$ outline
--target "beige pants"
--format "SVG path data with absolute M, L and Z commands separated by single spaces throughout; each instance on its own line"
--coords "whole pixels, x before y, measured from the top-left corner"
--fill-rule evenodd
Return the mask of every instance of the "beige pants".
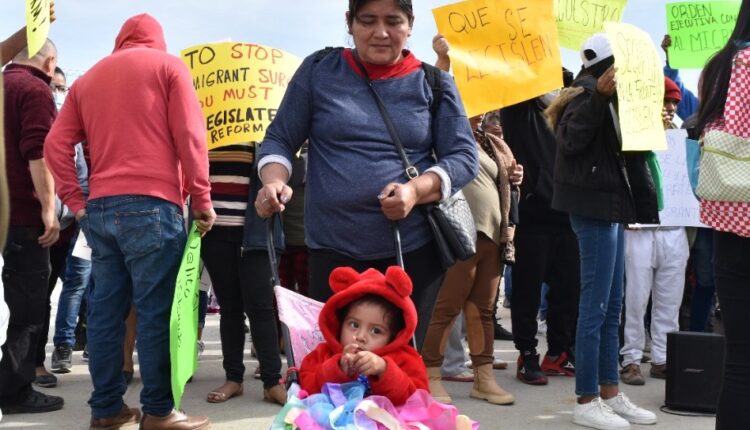
M 447 271 L 427 332 L 422 351 L 423 359 L 427 367 L 438 367 L 442 365 L 445 347 L 453 322 L 463 308 L 466 321 L 466 328 L 471 360 L 475 367 L 493 362 L 494 343 L 492 314 L 503 267 L 501 260 L 500 247 L 480 232 L 477 239 L 477 253 L 467 261 L 459 261 Z

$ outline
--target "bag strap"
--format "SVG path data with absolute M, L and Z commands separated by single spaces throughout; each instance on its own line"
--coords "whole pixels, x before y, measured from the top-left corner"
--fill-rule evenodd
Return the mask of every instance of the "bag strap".
M 376 90 L 368 74 L 366 69 L 359 59 L 358 54 L 354 52 L 353 58 L 363 75 L 367 84 L 371 91 L 377 104 L 383 119 L 403 164 L 406 177 L 411 180 L 419 176 L 419 172 L 415 166 L 411 164 L 406 153 L 397 131 L 393 123 L 391 118 L 386 109 L 382 99 Z
M 435 118 L 437 114 L 437 110 L 442 99 L 443 94 L 443 90 L 441 76 L 441 71 L 436 67 L 422 61 L 422 68 L 425 74 L 425 77 L 431 89 L 433 95 L 433 99 L 429 109 L 432 117 Z

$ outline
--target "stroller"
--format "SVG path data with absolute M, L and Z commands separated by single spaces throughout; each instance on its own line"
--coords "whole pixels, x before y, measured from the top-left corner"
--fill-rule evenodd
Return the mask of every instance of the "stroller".
M 325 340 L 318 325 L 319 316 L 324 304 L 297 293 L 280 285 L 278 271 L 278 263 L 273 238 L 273 231 L 275 223 L 275 215 L 267 220 L 267 249 L 271 269 L 272 279 L 287 359 L 286 387 L 296 393 L 292 384 L 299 385 L 299 372 L 297 366 L 305 356 Z M 368 398 L 358 397 L 359 406 L 370 419 L 381 424 L 377 427 L 397 430 L 408 428 L 448 430 L 476 430 L 478 425 L 467 417 L 459 414 L 453 405 L 445 405 L 435 402 L 425 390 L 417 390 L 403 406 L 395 407 L 387 400 L 387 404 L 379 404 Z M 289 413 L 289 409 L 295 406 L 287 404 L 274 422 L 273 428 L 289 428 L 287 418 L 297 413 Z M 396 259 L 399 266 L 404 268 L 400 234 L 395 222 L 393 228 L 393 236 L 396 247 Z M 351 397 L 345 405 L 341 405 L 331 411 L 329 417 L 334 420 L 345 407 L 353 407 Z M 339 392 L 336 397 L 350 397 Z M 412 337 L 411 346 L 417 344 Z M 322 428 L 316 426 L 304 428 Z
M 271 280 L 275 295 L 287 362 L 287 371 L 285 384 L 288 389 L 292 383 L 299 383 L 297 364 L 301 364 L 303 358 L 325 340 L 318 326 L 318 317 L 323 307 L 322 303 L 302 295 L 280 285 L 280 278 L 278 274 L 278 261 L 274 244 L 273 233 L 275 223 L 274 216 L 267 220 L 267 248 L 272 276 Z M 400 233 L 394 222 L 393 235 L 396 246 L 396 259 L 399 266 L 404 269 Z M 412 338 L 412 345 L 416 344 Z

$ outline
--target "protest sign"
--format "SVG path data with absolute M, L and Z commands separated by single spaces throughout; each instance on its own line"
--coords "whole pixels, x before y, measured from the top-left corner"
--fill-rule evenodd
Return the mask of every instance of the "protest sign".
M 561 46 L 578 51 L 586 39 L 592 35 L 603 31 L 605 22 L 620 22 L 627 0 L 554 0 L 556 18 L 560 44 Z
M 605 28 L 614 55 L 616 68 L 618 112 L 623 151 L 648 150 L 666 150 L 666 139 L 663 126 L 662 115 L 665 82 L 660 59 L 650 36 L 645 32 L 632 25 L 623 23 L 606 23 Z
M 208 149 L 240 143 L 255 142 L 261 141 L 268 126 L 275 116 L 290 79 L 301 62 L 299 58 L 281 50 L 257 44 L 233 42 L 199 45 L 183 50 L 180 55 L 191 71 L 194 87 L 197 93 L 206 121 Z
M 37 54 L 45 42 L 48 36 L 50 23 L 50 7 L 49 0 L 26 0 L 26 31 L 29 59 Z
M 666 7 L 667 28 L 672 40 L 672 44 L 669 50 L 669 62 L 671 67 L 676 69 L 703 68 L 709 58 L 726 44 L 735 26 L 740 5 L 739 1 L 698 1 L 694 2 L 667 3 Z
M 189 234 L 176 280 L 175 292 L 170 317 L 170 341 L 171 383 L 175 408 L 179 409 L 181 400 L 185 385 L 197 368 L 197 339 L 199 290 L 201 237 L 194 222 Z
M 562 87 L 561 61 L 551 2 L 543 0 L 469 0 L 434 9 L 433 14 L 439 31 L 451 45 L 450 55 L 456 83 L 469 117 L 521 102 Z
M 662 172 L 662 183 L 664 199 L 664 208 L 659 214 L 661 226 L 698 227 L 706 227 L 699 220 L 699 203 L 692 191 L 688 175 L 686 157 L 686 143 L 687 134 L 686 130 L 679 130 L 667 130 L 666 134 L 668 145 L 667 151 L 656 152 L 657 158 L 660 164 Z

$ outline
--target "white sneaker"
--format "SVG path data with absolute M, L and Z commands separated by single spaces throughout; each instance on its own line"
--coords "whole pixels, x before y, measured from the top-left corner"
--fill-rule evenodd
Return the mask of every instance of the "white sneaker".
M 605 405 L 609 406 L 615 413 L 629 422 L 635 424 L 649 425 L 657 423 L 657 418 L 654 413 L 639 407 L 632 403 L 624 393 L 619 393 L 617 396 L 603 401 Z
M 629 422 L 618 415 L 608 406 L 599 397 L 590 402 L 583 404 L 576 403 L 574 408 L 573 421 L 575 424 L 600 430 L 621 430 L 630 428 Z

